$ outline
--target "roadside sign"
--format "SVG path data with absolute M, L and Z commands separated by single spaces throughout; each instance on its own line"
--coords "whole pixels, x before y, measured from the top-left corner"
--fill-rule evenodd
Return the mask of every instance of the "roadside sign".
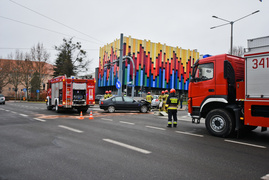
M 26 88 L 23 88 L 23 91 L 26 92 Z
M 116 83 L 116 88 L 119 89 L 120 89 L 121 85 L 120 81 L 118 80 Z
M 38 93 L 41 91 L 37 90 L 35 91 Z

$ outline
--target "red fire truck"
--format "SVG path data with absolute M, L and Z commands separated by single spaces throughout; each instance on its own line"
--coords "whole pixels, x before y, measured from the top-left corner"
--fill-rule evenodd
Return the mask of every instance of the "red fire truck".
M 48 86 L 46 102 L 47 108 L 48 110 L 52 110 L 54 106 L 57 113 L 58 112 L 62 109 L 76 109 L 80 112 L 85 112 L 88 110 L 89 106 L 93 106 L 95 103 L 95 79 L 78 79 L 74 77 L 68 78 L 65 76 L 60 76 L 52 79 L 48 81 Z
M 269 37 L 262 37 L 264 38 L 259 38 L 248 40 L 248 48 L 246 49 L 245 58 L 242 58 L 226 54 L 208 57 L 203 59 L 197 60 L 193 66 L 192 73 L 192 78 L 189 87 L 188 109 L 194 123 L 196 119 L 198 124 L 201 118 L 205 118 L 205 124 L 209 133 L 215 136 L 226 137 L 235 131 L 239 132 L 243 129 L 249 131 L 261 126 L 261 130 L 264 131 L 269 127 Z

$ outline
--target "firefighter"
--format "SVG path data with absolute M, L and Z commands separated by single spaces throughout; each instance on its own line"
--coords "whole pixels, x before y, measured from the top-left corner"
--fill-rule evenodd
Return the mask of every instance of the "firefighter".
M 105 91 L 104 99 L 107 99 L 108 97 L 108 91 Z
M 175 89 L 171 89 L 170 91 L 170 95 L 169 95 L 167 100 L 168 108 L 168 123 L 167 127 L 172 127 L 172 123 L 173 125 L 173 127 L 177 127 L 177 108 L 179 103 L 179 99 L 176 95 L 175 93 L 176 93 Z M 172 122 L 172 116 L 173 117 L 173 124 Z
M 146 98 L 147 101 L 151 104 L 151 103 L 153 99 L 153 98 L 150 92 L 148 92 Z
M 112 91 L 110 89 L 108 93 L 108 98 L 112 97 Z
M 160 103 L 159 107 L 159 111 L 163 111 L 164 109 L 164 103 L 165 93 L 163 90 L 162 92 L 158 99 L 159 99 Z
M 168 90 L 165 90 L 164 101 L 164 110 L 167 114 L 168 112 L 168 106 L 166 102 L 169 95 Z

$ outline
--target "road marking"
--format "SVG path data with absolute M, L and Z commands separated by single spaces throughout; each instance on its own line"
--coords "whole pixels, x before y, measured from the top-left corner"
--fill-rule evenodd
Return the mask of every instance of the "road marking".
M 45 122 L 47 121 L 42 119 L 36 118 L 33 119 L 35 120 L 43 122 Z
M 0 108 L 0 110 L 5 110 L 1 108 Z
M 148 128 L 160 130 L 166 130 L 166 129 L 152 126 L 145 126 Z
M 102 120 L 109 121 L 114 121 L 112 119 L 102 118 L 100 119 Z
M 200 137 L 205 137 L 203 135 L 195 134 L 187 132 L 179 131 L 174 131 L 177 133 L 188 135 Z
M 127 148 L 141 153 L 146 154 L 150 154 L 151 152 L 144 149 L 143 149 L 136 147 L 126 144 L 116 141 L 109 139 L 103 139 L 104 141 L 109 142 L 113 144 L 114 144 Z
M 10 110 L 11 113 L 16 114 L 17 114 L 17 112 L 11 111 Z
M 119 122 L 122 123 L 131 125 L 135 125 L 136 124 L 128 122 L 122 121 Z
M 57 126 L 71 131 L 79 133 L 83 133 L 83 131 L 69 127 L 61 125 Z
M 19 115 L 27 117 L 29 115 L 23 114 L 19 114 Z
M 269 174 L 266 175 L 262 177 L 260 178 L 264 180 L 269 180 Z
M 245 145 L 255 147 L 262 148 L 266 149 L 264 148 L 268 148 L 267 147 L 253 144 L 245 143 L 242 142 L 229 140 L 225 139 L 224 141 L 237 144 Z
M 9 112 L 11 110 L 6 110 L 4 111 Z

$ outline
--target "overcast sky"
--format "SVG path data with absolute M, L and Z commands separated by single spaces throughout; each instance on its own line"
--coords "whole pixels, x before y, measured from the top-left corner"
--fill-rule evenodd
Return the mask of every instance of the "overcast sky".
M 181 47 L 185 49 L 197 49 L 200 54 L 210 54 L 214 55 L 218 54 L 227 53 L 230 47 L 231 24 L 214 29 L 210 29 L 210 27 L 220 25 L 227 22 L 211 17 L 214 15 L 230 21 L 234 21 L 255 11 L 260 10 L 260 12 L 245 18 L 234 23 L 234 46 L 247 46 L 247 39 L 265 36 L 269 36 L 269 4 L 268 0 L 258 1 L 260 0 L 0 0 L 0 58 L 7 58 L 7 54 L 14 53 L 17 48 L 21 51 L 28 51 L 39 42 L 43 44 L 48 52 L 51 54 L 50 63 L 54 64 L 56 52 L 53 47 L 60 45 L 63 38 L 67 38 L 74 37 L 74 42 L 81 42 L 82 48 L 87 51 L 89 59 L 93 60 L 91 71 L 98 66 L 99 56 L 99 48 L 111 42 L 120 37 L 120 33 L 133 38 L 150 40 L 155 43 L 159 42 L 168 46 Z

